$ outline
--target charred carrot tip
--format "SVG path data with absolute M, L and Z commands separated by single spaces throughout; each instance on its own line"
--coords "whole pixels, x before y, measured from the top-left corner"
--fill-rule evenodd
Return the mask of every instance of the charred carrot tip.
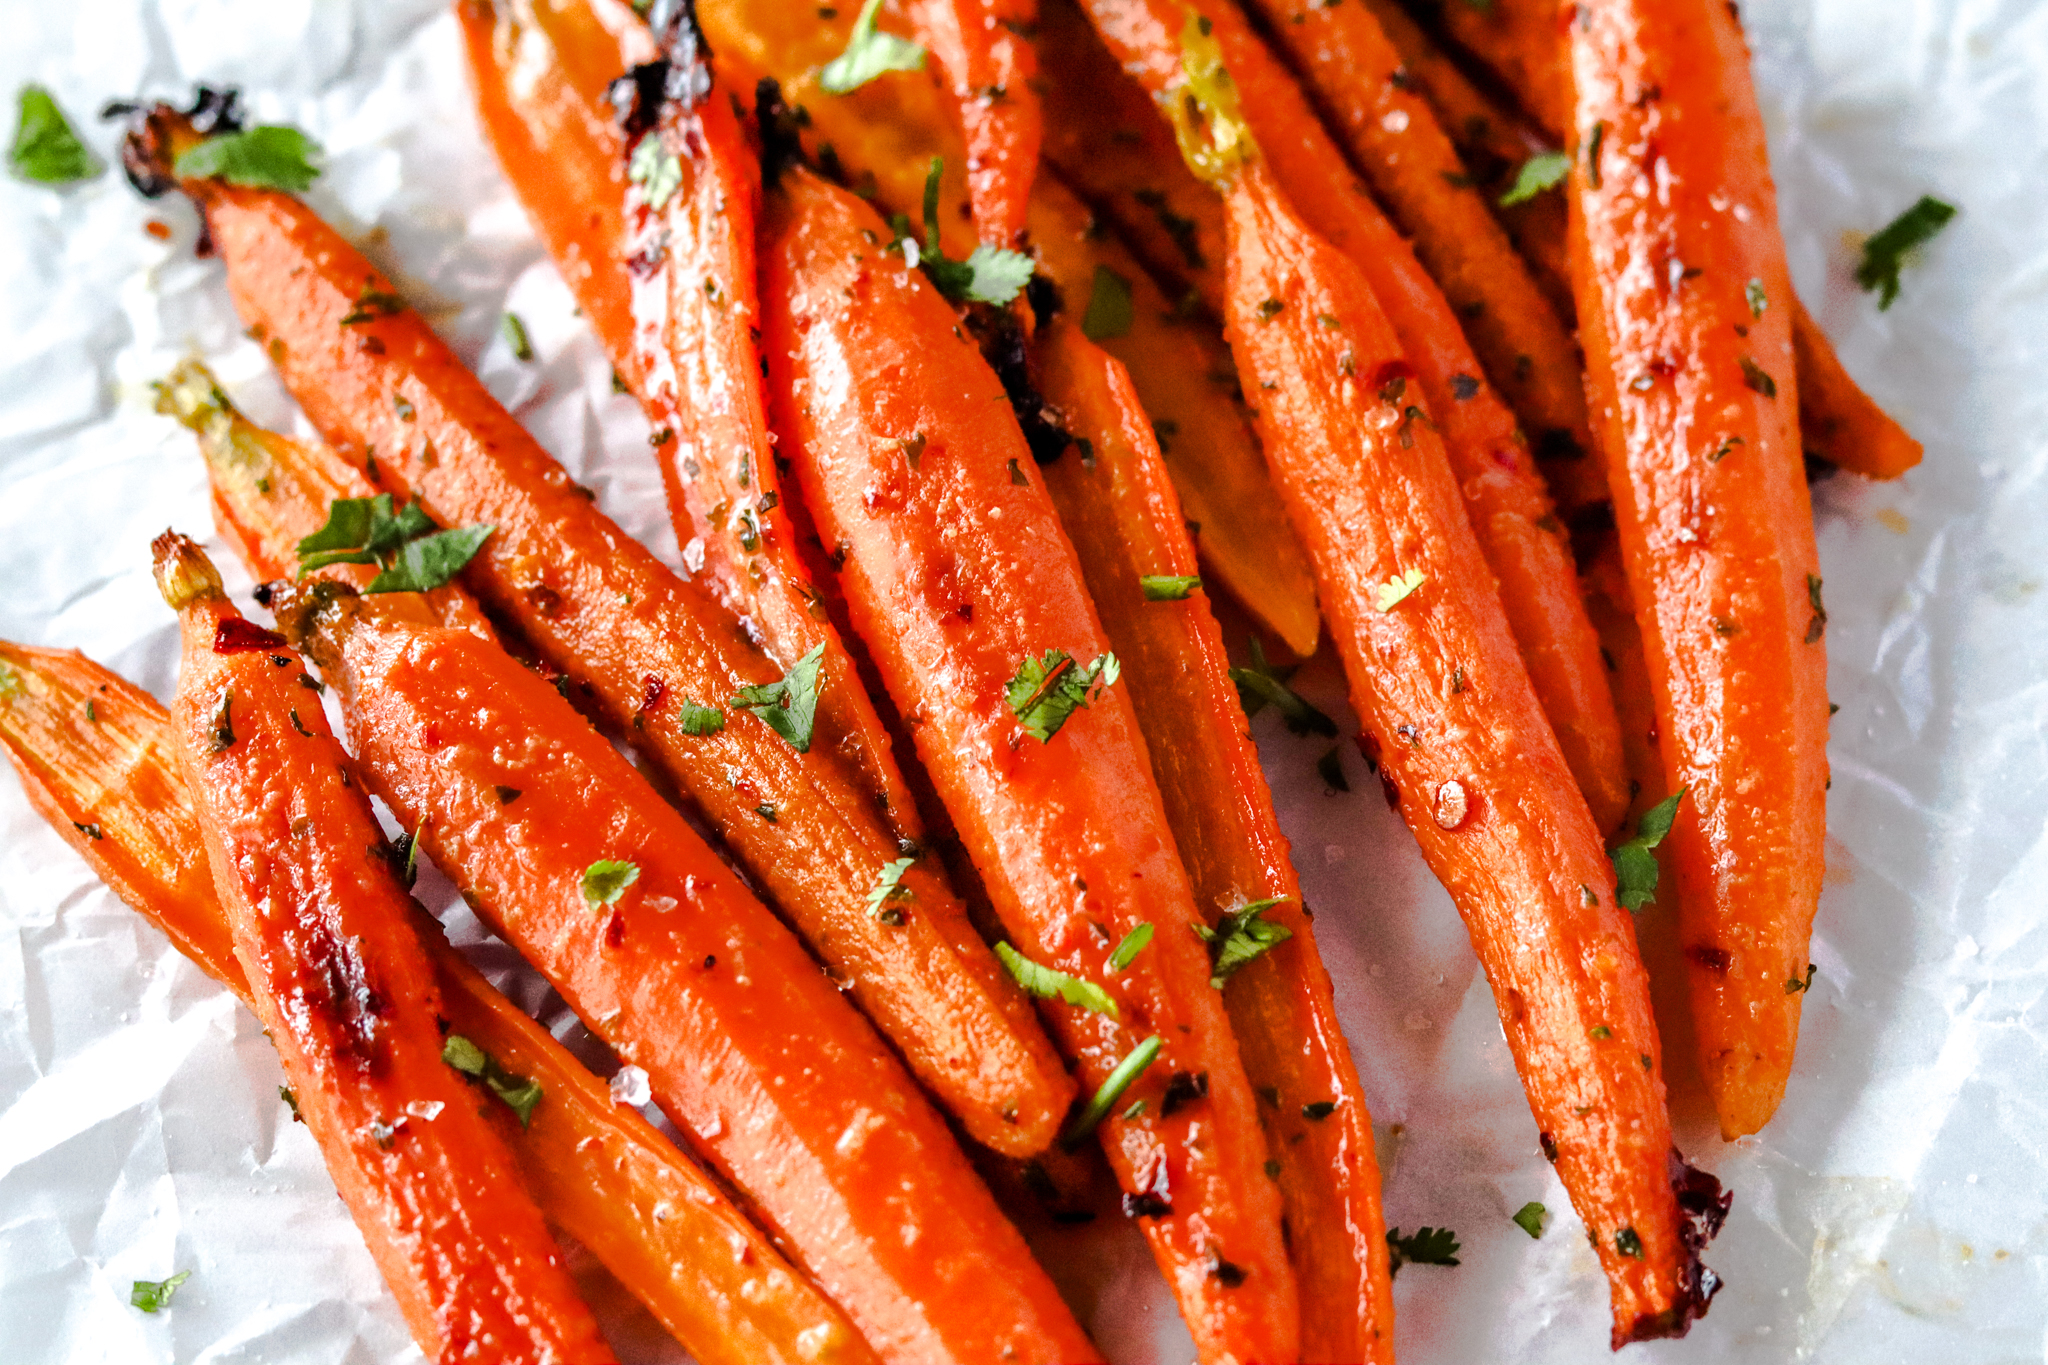
M 202 549 L 192 539 L 168 529 L 152 541 L 153 573 L 157 587 L 166 604 L 177 612 L 197 601 L 225 597 L 225 592 L 219 574 Z

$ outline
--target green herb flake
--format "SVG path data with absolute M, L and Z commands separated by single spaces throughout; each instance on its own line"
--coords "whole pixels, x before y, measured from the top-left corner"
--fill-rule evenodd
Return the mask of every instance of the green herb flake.
M 517 1115 L 523 1128 L 529 1127 L 532 1113 L 543 1097 L 543 1087 L 534 1079 L 517 1075 L 506 1070 L 482 1048 L 462 1035 L 452 1033 L 445 1039 L 442 1057 L 443 1062 L 470 1079 L 480 1081 Z
M 1107 265 L 1098 264 L 1094 272 L 1090 295 L 1082 321 L 1082 331 L 1088 339 L 1098 341 L 1119 338 L 1127 335 L 1134 321 L 1135 311 L 1130 280 Z
M 56 187 L 96 178 L 105 170 L 105 163 L 84 144 L 48 89 L 38 84 L 26 84 L 19 91 L 17 129 L 9 154 L 10 169 L 19 179 Z
M 882 0 L 866 0 L 857 18 L 845 51 L 822 69 L 818 78 L 820 86 L 830 94 L 845 95 L 890 71 L 914 71 L 924 69 L 926 51 L 920 44 L 877 30 L 877 19 Z
M 644 135 L 634 149 L 628 163 L 628 181 L 640 186 L 645 201 L 652 210 L 661 211 L 681 186 L 683 173 L 679 158 L 665 146 L 658 129 Z
M 1775 399 L 1777 395 L 1777 386 L 1774 378 L 1751 356 L 1745 355 L 1738 359 L 1744 378 L 1745 386 L 1767 398 Z
M 1098 985 L 1085 979 L 1039 964 L 1024 956 L 1005 941 L 995 944 L 995 952 L 1013 978 L 1027 993 L 1042 999 L 1059 999 L 1068 1004 L 1113 1018 L 1119 1017 L 1119 1011 L 1113 999 Z
M 1211 987 L 1221 990 L 1229 979 L 1245 966 L 1292 937 L 1290 929 L 1262 918 L 1265 911 L 1283 902 L 1287 898 L 1275 897 L 1243 903 L 1225 911 L 1216 928 L 1198 925 L 1196 932 L 1209 946 L 1212 965 Z
M 1267 703 L 1276 707 L 1291 732 L 1302 735 L 1313 733 L 1334 738 L 1339 732 L 1335 721 L 1289 688 L 1285 682 L 1293 670 L 1281 674 L 1267 662 L 1261 642 L 1253 635 L 1250 645 L 1251 665 L 1245 668 L 1231 667 L 1229 675 L 1237 687 L 1247 717 L 1255 716 Z
M 1787 995 L 1809 992 L 1817 975 L 1817 965 L 1809 963 L 1803 978 L 1797 977 L 1788 978 L 1784 988 Z
M 1397 1228 L 1388 1230 L 1386 1237 L 1390 1252 L 1390 1274 L 1397 1273 L 1400 1267 L 1407 1264 L 1421 1264 L 1454 1267 L 1460 1264 L 1456 1254 L 1461 1247 L 1456 1236 L 1451 1229 L 1425 1226 L 1412 1235 L 1403 1236 Z
M 350 312 L 340 319 L 339 325 L 345 328 L 402 314 L 406 306 L 404 300 L 394 292 L 378 288 L 374 279 L 367 279 L 357 296 Z
M 1154 936 L 1154 926 L 1149 922 L 1141 922 L 1124 936 L 1109 958 L 1108 969 L 1112 974 L 1120 973 L 1128 968 L 1150 943 Z
M 1806 578 L 1810 605 L 1812 612 L 1803 642 L 1810 645 L 1820 641 L 1824 637 L 1828 615 L 1823 603 L 1823 579 L 1817 575 L 1807 574 Z
M 1768 299 L 1762 279 L 1751 278 L 1745 285 L 1745 299 L 1753 319 L 1761 319 L 1768 307 Z
M 279 125 L 265 125 L 243 131 L 214 136 L 185 151 L 177 158 L 172 171 L 180 179 L 217 178 L 234 185 L 281 190 L 298 194 L 308 188 L 321 173 L 313 160 L 322 151 L 318 143 L 298 129 Z
M 1375 593 L 1375 605 L 1379 612 L 1386 613 L 1417 591 L 1428 579 L 1419 569 L 1410 568 L 1379 585 Z
M 1632 911 L 1654 901 L 1660 875 L 1659 866 L 1653 854 L 1671 828 L 1679 805 L 1688 789 L 1683 787 L 1679 791 L 1645 812 L 1639 821 L 1636 837 L 1616 847 L 1610 855 L 1616 874 L 1618 904 Z
M 1644 1259 L 1644 1250 L 1639 1236 L 1633 1226 L 1620 1228 L 1615 1235 L 1615 1247 L 1620 1254 L 1639 1260 Z
M 1201 578 L 1195 575 L 1178 576 L 1172 575 L 1142 575 L 1139 580 L 1140 588 L 1146 601 L 1177 601 L 1187 599 L 1193 592 L 1201 587 Z
M 1603 1024 L 1594 1026 L 1588 1030 L 1588 1037 L 1596 1041 L 1604 1041 L 1612 1038 L 1612 1030 L 1610 1026 Z
M 366 499 L 335 499 L 330 506 L 329 519 L 321 529 L 298 542 L 299 576 L 335 563 L 376 564 L 383 570 L 364 588 L 367 593 L 431 591 L 451 581 L 478 552 L 495 527 L 489 524 L 440 531 L 415 502 L 394 512 L 392 495 L 385 493 Z
M 180 1271 L 163 1280 L 153 1282 L 138 1280 L 132 1282 L 130 1304 L 143 1312 L 153 1314 L 169 1306 L 177 1290 L 192 1275 L 191 1271 Z
M 1522 165 L 1513 184 L 1497 201 L 1501 207 L 1510 207 L 1532 200 L 1539 194 L 1560 185 L 1569 174 L 1572 159 L 1563 152 L 1545 152 L 1533 156 Z
M 1855 271 L 1856 283 L 1867 292 L 1878 292 L 1880 311 L 1890 308 L 1900 292 L 1900 272 L 1913 251 L 1933 238 L 1958 212 L 1956 207 L 1924 194 L 1916 203 L 1865 242 L 1862 258 Z
M 873 918 L 886 924 L 899 925 L 906 920 L 901 910 L 896 908 L 895 903 L 909 900 L 912 896 L 911 889 L 902 884 L 902 878 L 916 861 L 914 856 L 905 856 L 886 865 L 879 876 L 877 883 L 866 895 L 867 913 Z
M 640 871 L 637 865 L 629 861 L 600 859 L 589 865 L 581 877 L 581 889 L 586 902 L 593 908 L 616 904 L 627 889 L 639 879 Z
M 525 325 L 516 313 L 507 310 L 502 316 L 499 330 L 514 358 L 522 362 L 532 362 L 535 358 L 535 352 Z
M 752 713 L 764 721 L 799 753 L 808 753 L 813 737 L 824 645 L 821 641 L 797 661 L 778 682 L 751 686 L 741 689 L 728 704 Z
M 294 1121 L 303 1122 L 298 1101 L 295 1092 L 292 1087 L 286 1084 L 280 1084 L 277 1088 L 280 1099 L 288 1106 Z
M 1532 1239 L 1540 1239 L 1544 1233 L 1548 1215 L 1546 1208 L 1541 1202 L 1531 1201 L 1526 1203 L 1512 1215 L 1512 1221 Z
M 1088 1138 L 1125 1092 L 1156 1059 L 1163 1047 L 1163 1039 L 1153 1034 L 1138 1044 L 1116 1066 L 1066 1130 L 1062 1142 L 1070 1149 L 1078 1146 Z
M 1597 121 L 1592 125 L 1587 138 L 1587 163 L 1588 177 L 1591 188 L 1598 190 L 1602 188 L 1602 179 L 1599 158 L 1607 127 L 1605 121 Z
M 924 240 L 921 246 L 909 237 L 907 220 L 893 219 L 899 236 L 889 245 L 915 262 L 944 297 L 953 303 L 980 302 L 1004 307 L 1011 303 L 1030 281 L 1036 270 L 1034 259 L 1022 252 L 980 245 L 964 260 L 955 260 L 944 254 L 938 224 L 938 205 L 943 172 L 943 158 L 934 157 L 929 164 L 923 199 Z
M 1005 700 L 1025 731 L 1042 742 L 1050 742 L 1077 710 L 1090 704 L 1102 690 L 1114 685 L 1120 677 L 1120 665 L 1114 654 L 1105 653 L 1086 666 L 1079 665 L 1065 650 L 1049 649 L 1039 658 L 1026 657 L 1005 690 Z
M 726 721 L 725 713 L 718 707 L 706 705 L 685 699 L 680 702 L 676 709 L 677 720 L 684 733 L 696 737 L 707 737 L 718 734 L 724 728 Z

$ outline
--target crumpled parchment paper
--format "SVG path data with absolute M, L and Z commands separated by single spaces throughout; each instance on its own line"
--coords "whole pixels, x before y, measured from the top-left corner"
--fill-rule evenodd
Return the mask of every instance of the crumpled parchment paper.
M 1708 1258 L 1727 1286 L 1689 1340 L 1629 1348 L 1637 1361 L 2009 1363 L 2048 1352 L 2048 1082 L 2042 989 L 2048 958 L 2048 269 L 2048 4 L 2037 0 L 1750 0 L 1746 7 L 1796 281 L 1858 378 L 1928 445 L 1927 464 L 1893 486 L 1835 477 L 1816 490 L 1835 717 L 1827 876 L 1799 1063 L 1784 1109 L 1761 1137 L 1721 1145 L 1696 1088 L 1674 1082 L 1683 1147 L 1736 1191 L 1733 1217 Z M 0 1355 L 10 1362 L 368 1362 L 418 1359 L 306 1135 L 277 1099 L 278 1065 L 254 1021 L 103 888 L 0 776 Z M 623 397 L 478 136 L 450 16 L 429 0 L 89 0 L 8 7 L 0 93 L 38 79 L 80 120 L 112 96 L 183 96 L 195 80 L 241 85 L 257 118 L 305 126 L 330 153 L 312 201 L 361 242 L 614 517 L 675 559 L 641 417 Z M 1455 1228 L 1462 1265 L 1409 1268 L 1397 1281 L 1399 1355 L 1411 1364 L 1593 1362 L 1606 1355 L 1607 1294 L 1577 1221 L 1541 1155 L 1488 996 L 1453 910 L 1352 754 L 1353 794 L 1327 795 L 1312 766 L 1323 746 L 1290 738 L 1269 715 L 1256 727 L 1378 1122 L 1390 1223 Z M 174 628 L 147 578 L 147 540 L 166 525 L 211 533 L 201 468 L 189 435 L 151 412 L 146 383 L 197 350 L 259 420 L 299 421 L 226 304 L 217 264 L 193 259 L 194 215 L 174 200 L 144 205 L 114 174 L 62 194 L 0 178 L 0 635 L 84 650 L 167 697 L 175 676 Z M 1040 1249 L 1111 1357 L 1136 1363 L 1187 1361 L 1188 1341 L 1133 1234 L 1102 1226 L 1040 1236 Z M 1849 281 L 1857 241 L 1926 191 L 1962 206 L 1962 215 L 1909 271 L 1902 300 L 1884 314 Z M 626 1361 L 668 1361 L 681 1355 L 584 1255 L 585 1281 Z M 561 1008 L 430 877 L 422 894 L 531 1009 Z M 130 1282 L 193 1271 L 169 1310 L 149 1317 L 127 1305 Z M 540 359 L 522 365 L 495 334 L 503 309 L 523 317 Z M 1339 712 L 1342 688 L 1326 659 L 1301 676 L 1304 692 Z M 1508 1221 L 1532 1198 L 1554 1213 L 1540 1241 Z M 88 124 L 87 139 L 109 154 L 115 132 Z

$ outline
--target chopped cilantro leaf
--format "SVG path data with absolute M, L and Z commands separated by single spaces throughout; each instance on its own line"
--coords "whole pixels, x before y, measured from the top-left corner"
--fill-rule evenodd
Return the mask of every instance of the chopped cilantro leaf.
M 1209 945 L 1212 964 L 1211 987 L 1221 990 L 1229 978 L 1249 963 L 1292 937 L 1292 932 L 1284 926 L 1264 920 L 1262 914 L 1287 898 L 1275 897 L 1244 903 L 1226 911 L 1216 928 L 1198 927 L 1196 931 Z
M 1512 1221 L 1533 1239 L 1540 1239 L 1545 1229 L 1548 1215 L 1544 1205 L 1536 1201 L 1529 1201 L 1512 1215 Z
M 697 737 L 705 737 L 717 734 L 724 728 L 726 718 L 721 708 L 701 704 L 686 699 L 680 702 L 676 710 L 678 721 L 684 733 Z
M 479 1080 L 517 1115 L 523 1128 L 529 1126 L 532 1112 L 543 1097 L 543 1087 L 534 1079 L 510 1073 L 478 1045 L 460 1034 L 451 1034 L 445 1039 L 442 1057 L 443 1062 L 472 1080 Z
M 1422 1264 L 1446 1266 L 1456 1266 L 1460 1264 L 1456 1254 L 1460 1245 L 1454 1232 L 1450 1229 L 1425 1226 L 1412 1235 L 1404 1236 L 1396 1229 L 1389 1229 L 1386 1238 L 1390 1251 L 1390 1275 L 1406 1264 Z
M 396 592 L 427 592 L 447 584 L 468 564 L 495 529 L 490 523 L 441 531 L 404 542 L 388 565 L 364 590 L 369 593 Z
M 1115 1018 L 1120 1014 L 1113 999 L 1097 984 L 1035 962 L 1021 954 L 1005 941 L 995 945 L 995 952 L 1011 975 L 1026 992 L 1038 998 L 1059 999 L 1071 1005 Z
M 1855 276 L 1858 285 L 1867 292 L 1878 292 L 1880 311 L 1888 309 L 1900 293 L 1900 270 L 1912 251 L 1933 238 L 1958 212 L 1955 207 L 1924 194 L 1916 203 L 1867 240 Z
M 638 880 L 641 870 L 631 861 L 600 859 L 589 865 L 581 877 L 581 890 L 586 902 L 594 908 L 618 903 L 627 888 Z
M 1654 900 L 1659 878 L 1659 865 L 1652 854 L 1670 830 L 1680 803 L 1688 789 L 1682 789 L 1644 813 L 1639 823 L 1636 837 L 1616 847 L 1610 856 L 1616 872 L 1618 904 L 1633 911 Z
M 799 753 L 808 753 L 813 736 L 819 689 L 819 677 L 824 646 L 822 641 L 797 661 L 778 682 L 745 687 L 728 704 L 751 712 L 764 721 Z
M 657 129 L 644 135 L 634 149 L 628 162 L 628 180 L 641 186 L 646 203 L 652 210 L 660 211 L 681 186 L 683 173 L 679 158 L 666 147 Z
M 882 0 L 866 0 L 857 19 L 845 51 L 819 71 L 819 85 L 829 93 L 845 95 L 887 72 L 922 70 L 927 53 L 919 44 L 878 30 L 876 23 Z
M 1107 265 L 1098 263 L 1094 272 L 1090 295 L 1082 321 L 1082 331 L 1087 338 L 1098 341 L 1126 336 L 1133 324 L 1135 313 L 1130 280 Z
M 403 591 L 424 592 L 447 584 L 468 564 L 495 528 L 489 524 L 443 531 L 413 502 L 394 513 L 392 496 L 388 493 L 365 499 L 337 499 L 331 502 L 328 523 L 297 543 L 301 577 L 318 568 L 337 563 L 377 564 L 383 569 L 364 590 L 369 593 Z
M 1385 613 L 1417 591 L 1427 580 L 1425 576 L 1419 569 L 1409 568 L 1376 588 L 1375 603 L 1378 612 Z
M 1285 683 L 1291 672 L 1284 674 L 1271 667 L 1266 660 L 1261 642 L 1255 635 L 1250 644 L 1251 666 L 1244 668 L 1231 667 L 1229 674 L 1238 689 L 1247 717 L 1253 716 L 1268 703 L 1278 708 L 1290 732 L 1303 735 L 1313 733 L 1335 738 L 1339 732 L 1335 721 L 1291 690 Z
M 898 238 L 891 245 L 902 252 L 908 262 L 920 267 L 934 286 L 951 302 L 979 302 L 1002 306 L 1010 304 L 1031 280 L 1036 268 L 1032 258 L 1020 252 L 980 245 L 964 261 L 951 259 L 943 252 L 938 224 L 938 206 L 944 160 L 934 156 L 929 165 L 923 199 L 924 240 L 921 245 L 908 235 L 906 222 L 897 219 Z
M 876 885 L 867 893 L 866 900 L 868 915 L 887 924 L 901 924 L 904 920 L 903 912 L 893 907 L 894 902 L 910 900 L 912 894 L 911 889 L 902 885 L 902 878 L 915 862 L 915 857 L 905 856 L 888 864 L 883 870 Z
M 1534 199 L 1537 195 L 1562 183 L 1570 172 L 1571 158 L 1563 152 L 1545 152 L 1533 156 L 1521 166 L 1514 184 L 1497 201 L 1502 207 L 1510 207 Z
M 132 1306 L 146 1313 L 154 1313 L 169 1306 L 177 1290 L 191 1275 L 191 1271 L 180 1271 L 160 1281 L 132 1281 L 130 1302 Z
M 1138 1044 L 1116 1066 L 1067 1129 L 1062 1140 L 1068 1148 L 1078 1147 L 1088 1137 L 1108 1114 L 1123 1094 L 1156 1059 L 1163 1046 L 1162 1038 L 1154 1034 Z
M 1809 963 L 1803 978 L 1793 977 L 1786 979 L 1784 990 L 1787 995 L 1810 991 L 1817 974 L 1817 968 L 1815 964 Z
M 267 124 L 244 131 L 216 135 L 178 155 L 172 171 L 179 179 L 215 177 L 235 185 L 282 190 L 295 193 L 305 191 L 321 173 L 312 161 L 321 151 L 320 145 L 297 128 Z
M 1076 710 L 1089 704 L 1099 694 L 1095 689 L 1113 686 L 1120 678 L 1120 666 L 1114 654 L 1105 653 L 1086 666 L 1078 665 L 1066 651 L 1050 648 L 1039 658 L 1025 658 L 1005 691 L 1006 702 L 1024 729 L 1042 742 L 1050 742 Z
M 1154 935 L 1154 926 L 1148 922 L 1142 922 L 1130 931 L 1120 942 L 1111 955 L 1108 965 L 1110 973 L 1119 973 L 1126 969 L 1150 943 Z
M 1185 600 L 1197 589 L 1201 587 L 1201 578 L 1195 575 L 1178 576 L 1174 575 L 1141 575 L 1139 582 L 1144 598 L 1148 601 L 1172 601 Z
M 9 153 L 10 168 L 18 178 L 45 185 L 64 185 L 95 178 L 105 170 L 105 164 L 80 139 L 50 92 L 38 84 L 23 85 L 18 96 L 19 113 L 16 134 Z

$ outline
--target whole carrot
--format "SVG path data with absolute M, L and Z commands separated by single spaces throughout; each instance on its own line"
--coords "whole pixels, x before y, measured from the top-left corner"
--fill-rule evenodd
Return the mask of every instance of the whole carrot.
M 937 289 L 892 248 L 882 219 L 860 199 L 792 166 L 766 200 L 763 297 L 776 417 L 812 515 L 840 561 L 849 610 L 1011 937 L 1013 970 L 1049 997 L 1048 1020 L 1096 1097 L 1081 1122 L 1094 1127 L 1206 1362 L 1287 1360 L 1297 1356 L 1297 1299 L 1254 1101 L 1198 934 L 1214 930 L 1196 906 L 1106 639 L 1003 389 Z
M 694 27 L 680 7 L 668 11 L 661 46 L 636 16 L 603 4 L 531 4 L 526 0 L 467 0 L 458 6 L 480 113 L 503 168 L 612 358 L 647 412 L 677 534 L 693 572 L 704 571 L 722 601 L 785 669 L 821 647 L 817 726 L 823 742 L 850 764 L 907 839 L 923 836 L 889 740 L 804 567 L 762 417 L 754 290 L 753 221 L 759 178 L 724 91 L 709 92 L 710 73 Z
M 1038 16 L 1036 0 L 910 0 L 906 7 L 914 26 L 943 73 L 964 133 L 968 184 L 974 221 L 981 238 L 992 246 L 1010 248 L 1024 244 L 1031 184 L 1037 169 L 1042 133 L 1042 117 L 1036 89 L 1037 63 L 1028 35 Z
M 1235 9 L 1215 3 L 1186 23 L 1180 0 L 1088 0 L 1089 12 L 1112 51 L 1143 78 L 1162 108 L 1183 121 L 1182 29 L 1190 22 L 1203 28 L 1241 100 L 1246 127 L 1306 224 L 1345 253 L 1364 276 L 1402 343 L 1403 372 L 1379 382 L 1413 384 L 1420 392 L 1402 403 L 1441 429 L 1443 446 L 1471 502 L 1470 511 L 1544 707 L 1582 792 L 1603 827 L 1619 819 L 1626 802 L 1618 729 L 1564 541 L 1564 534 L 1513 414 L 1488 385 L 1447 301 L 1400 236 L 1344 168 L 1343 157 L 1296 85 Z
M 228 601 L 213 567 L 193 543 L 168 531 L 152 546 L 159 591 L 180 617 L 183 657 L 173 728 L 214 879 L 256 1012 L 275 1043 L 298 1105 L 420 1348 L 434 1361 L 477 1359 L 589 1362 L 612 1360 L 504 1143 L 483 1118 L 483 1104 L 444 1059 L 440 997 L 395 870 L 379 858 L 384 840 L 364 793 L 348 781 L 348 760 L 300 683 L 300 662 L 280 637 L 249 622 Z
M 546 1216 L 592 1252 L 699 1361 L 733 1365 L 830 1361 L 856 1365 L 876 1359 L 840 1313 L 795 1271 L 714 1180 L 681 1153 L 455 952 L 428 916 L 413 914 L 435 975 L 450 1033 L 475 1045 L 491 1064 L 501 1102 L 482 1106 L 515 1155 L 528 1188 Z M 163 932 L 194 962 L 249 1003 L 250 990 L 208 868 L 197 814 L 178 767 L 170 717 L 151 696 L 82 655 L 0 643 L 0 737 L 34 806 L 119 896 Z
M 646 1074 L 655 1099 L 884 1358 L 934 1362 L 1094 1360 L 1092 1348 L 907 1073 L 790 933 L 632 766 L 543 680 L 469 634 L 439 628 L 397 600 L 319 584 L 280 597 L 279 622 L 307 644 L 341 697 L 348 728 L 368 780 L 492 927 L 548 978 L 590 1029 Z M 876 917 L 898 927 L 923 913 L 914 893 L 878 895 Z
M 672 776 L 938 1096 L 979 1142 L 1025 1156 L 1051 1141 L 1073 1089 L 1048 1041 L 942 878 L 895 831 L 848 767 L 812 739 L 816 677 L 793 667 L 781 678 L 746 638 L 742 625 L 699 585 L 679 578 L 605 517 L 359 254 L 297 199 L 279 192 L 195 179 L 184 186 L 203 207 L 238 310 L 267 342 L 287 386 L 343 459 L 375 460 L 379 483 L 449 528 L 493 526 L 463 579 L 491 609 L 516 625 L 535 652 Z M 869 898 L 904 856 L 915 860 L 901 877 L 924 911 L 898 927 L 871 915 Z M 163 161 L 194 137 L 169 110 L 156 110 L 134 140 L 137 162 Z M 394 301 L 365 309 L 366 295 Z
M 1077 438 L 1077 446 L 1043 468 L 1044 477 L 1120 663 L 1173 834 L 1199 904 L 1238 908 L 1271 946 L 1227 977 L 1223 995 L 1265 1129 L 1285 1210 L 1289 1252 L 1300 1290 L 1302 1359 L 1312 1361 L 1389 1362 L 1393 1359 L 1391 1280 L 1370 1114 L 1336 1016 L 1333 993 L 1231 676 L 1220 630 L 1208 606 L 1179 508 L 1144 412 L 1120 364 L 1090 343 L 1071 319 L 1042 323 L 1034 339 L 1037 383 Z
M 1620 537 L 1655 687 L 1669 789 L 1688 793 L 1664 849 L 1676 875 L 1702 1064 L 1726 1137 L 1756 1132 L 1777 1108 L 1789 1073 L 1804 994 L 1807 942 L 1821 884 L 1827 775 L 1826 617 L 1800 444 L 1789 282 L 1745 43 L 1733 16 L 1708 0 L 1652 5 L 1616 0 L 1582 8 L 1569 45 L 1580 139 L 1573 172 L 1575 285 Z

